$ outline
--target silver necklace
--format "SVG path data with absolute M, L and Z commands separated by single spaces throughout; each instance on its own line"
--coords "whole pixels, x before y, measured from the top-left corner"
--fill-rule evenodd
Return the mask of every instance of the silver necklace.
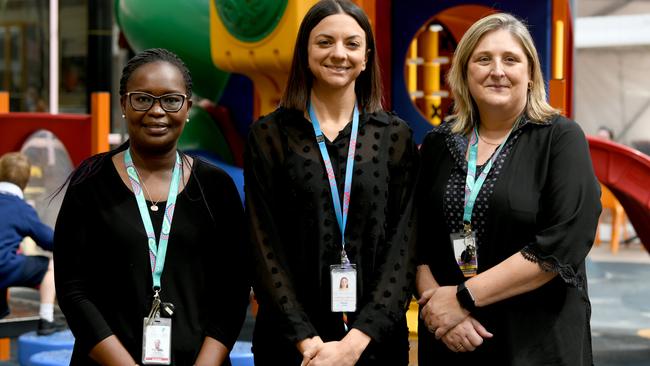
M 158 204 L 161 200 L 155 201 L 152 198 L 152 197 L 147 188 L 143 178 L 142 178 L 134 164 L 133 166 L 139 179 L 141 183 L 141 185 L 144 189 L 149 198 L 149 199 L 152 203 L 153 204 L 149 207 L 151 211 L 156 212 L 158 211 Z

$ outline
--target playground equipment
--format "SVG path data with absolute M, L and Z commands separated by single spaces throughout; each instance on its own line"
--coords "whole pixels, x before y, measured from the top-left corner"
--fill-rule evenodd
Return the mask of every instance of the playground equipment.
M 393 25 L 390 39 L 378 39 L 382 47 L 390 47 L 393 62 L 389 83 L 383 82 L 391 91 L 392 108 L 411 125 L 417 141 L 421 141 L 425 134 L 445 117 L 451 103 L 451 95 L 445 88 L 445 74 L 457 43 L 468 28 L 477 20 L 493 12 L 502 11 L 514 14 L 527 22 L 541 59 L 543 73 L 549 84 L 550 103 L 570 116 L 572 112 L 572 20 L 569 0 L 550 0 L 530 2 L 508 0 L 497 2 L 487 0 L 465 1 L 434 1 L 402 0 L 377 2 L 377 14 L 386 14 L 385 7 L 389 9 L 389 23 Z M 385 59 L 381 59 L 382 66 L 386 64 Z M 387 22 L 380 17 L 377 21 Z
M 18 339 L 18 358 L 20 365 L 30 365 L 30 358 L 34 355 L 42 352 L 62 350 L 72 350 L 74 343 L 74 338 L 70 330 L 66 330 L 45 336 L 38 336 L 34 331 L 23 334 Z
M 63 143 L 67 147 L 74 165 L 78 165 L 86 158 L 96 153 L 107 151 L 109 147 L 108 138 L 110 114 L 109 93 L 93 93 L 91 97 L 91 115 L 85 115 L 34 113 L 9 113 L 9 92 L 0 92 L 0 145 L 0 155 L 12 151 L 20 151 L 24 141 L 36 131 L 44 129 L 48 130 L 55 134 Z M 14 337 L 27 331 L 36 329 L 38 317 L 30 316 L 14 318 L 0 319 L 0 360 L 6 360 L 10 358 L 9 337 Z M 6 294 L 2 290 L 3 302 Z
M 190 0 L 186 1 L 168 0 L 145 1 L 139 0 L 115 0 L 115 20 L 126 37 L 131 47 L 136 51 L 141 51 L 148 48 L 162 47 L 172 50 L 181 57 L 191 71 L 194 81 L 193 89 L 196 94 L 213 101 L 218 101 L 229 79 L 229 73 L 215 67 L 210 59 L 209 5 L 214 0 Z
M 12 151 L 18 151 L 27 137 L 38 130 L 44 129 L 52 132 L 61 140 L 66 147 L 75 166 L 79 165 L 84 159 L 96 153 L 108 151 L 109 147 L 108 139 L 110 115 L 109 93 L 102 92 L 91 94 L 91 115 L 66 114 L 28 113 L 17 112 L 11 113 L 7 110 L 0 110 L 0 150 L 0 154 Z
M 259 114 L 268 114 L 276 108 L 287 80 L 293 54 L 293 47 L 300 23 L 305 13 L 317 1 L 313 0 L 284 0 L 280 1 L 259 1 L 254 3 L 230 1 L 210 1 L 210 48 L 213 61 L 220 69 L 244 74 L 253 80 L 259 100 Z
M 588 137 L 589 146 L 596 175 L 601 183 L 608 187 L 624 208 L 628 217 L 645 248 L 650 252 L 650 191 L 647 186 L 650 181 L 650 157 L 626 146 L 613 142 L 593 137 Z
M 193 78 L 193 92 L 198 96 L 193 99 L 205 98 L 209 103 L 195 103 L 190 112 L 190 123 L 186 126 L 178 146 L 184 150 L 204 150 L 218 157 L 219 164 L 243 166 L 243 144 L 245 133 L 237 132 L 246 129 L 238 128 L 236 118 L 248 125 L 252 118 L 249 112 L 237 111 L 234 115 L 222 105 L 215 105 L 221 100 L 227 99 L 225 106 L 237 98 L 245 100 L 247 87 L 240 77 L 233 77 L 227 72 L 215 67 L 211 58 L 210 47 L 210 9 L 213 1 L 203 0 L 195 0 L 179 2 L 174 0 L 163 0 L 154 2 L 148 1 L 116 0 L 115 5 L 116 20 L 129 44 L 137 52 L 148 48 L 161 47 L 172 50 L 182 58 L 191 71 Z M 252 109 L 252 93 L 247 100 L 233 103 L 238 107 Z
M 29 358 L 29 366 L 66 366 L 70 364 L 72 356 L 72 350 L 68 349 L 61 349 L 63 350 L 46 351 L 37 353 L 33 355 Z

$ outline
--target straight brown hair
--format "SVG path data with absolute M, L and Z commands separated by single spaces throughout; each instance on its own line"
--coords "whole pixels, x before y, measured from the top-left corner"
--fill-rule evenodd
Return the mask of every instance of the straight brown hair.
M 355 83 L 355 93 L 362 110 L 366 112 L 374 112 L 382 109 L 382 86 L 378 58 L 376 53 L 374 37 L 369 19 L 363 10 L 355 4 L 347 0 L 321 0 L 310 9 L 302 20 L 296 40 L 293 58 L 287 85 L 280 101 L 280 106 L 291 109 L 306 110 L 310 95 L 313 80 L 313 76 L 308 66 L 308 45 L 310 33 L 314 27 L 327 16 L 338 14 L 346 14 L 355 19 L 366 35 L 366 43 L 368 55 L 368 61 L 366 69 L 359 75 Z

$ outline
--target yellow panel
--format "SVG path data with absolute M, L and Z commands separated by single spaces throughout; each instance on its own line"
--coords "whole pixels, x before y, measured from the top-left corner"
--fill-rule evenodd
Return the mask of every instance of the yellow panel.
M 33 178 L 42 178 L 43 174 L 43 172 L 40 166 L 32 165 L 31 164 L 30 173 L 30 177 Z
M 300 24 L 304 15 L 317 0 L 289 0 L 284 14 L 280 22 L 270 35 L 257 42 L 245 42 L 236 38 L 228 32 L 217 13 L 215 4 L 210 0 L 210 30 L 211 56 L 215 65 L 222 70 L 243 74 L 251 78 L 260 97 L 260 114 L 267 114 L 273 111 L 276 107 L 286 84 L 293 54 L 293 49 Z
M 407 321 L 407 325 L 409 330 L 409 334 L 417 339 L 418 329 L 418 311 L 419 307 L 416 300 L 413 298 L 410 304 L 406 315 Z

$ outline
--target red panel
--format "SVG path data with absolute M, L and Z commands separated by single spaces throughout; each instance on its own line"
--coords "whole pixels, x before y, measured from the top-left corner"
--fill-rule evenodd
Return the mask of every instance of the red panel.
M 380 65 L 383 88 L 383 105 L 385 110 L 392 110 L 392 102 L 391 98 L 392 84 L 391 76 L 392 64 L 392 58 L 391 35 L 392 30 L 391 13 L 392 0 L 377 0 L 376 5 L 376 24 L 374 28 L 376 47 Z
M 77 166 L 85 159 L 91 155 L 91 117 L 88 115 L 83 115 L 61 114 L 55 115 L 44 113 L 23 113 L 18 112 L 0 114 L 0 154 L 12 151 L 18 151 L 27 138 L 34 132 L 41 129 L 45 129 L 50 131 L 59 138 L 68 151 L 74 165 Z
M 600 139 L 596 137 L 588 137 L 592 159 L 596 175 L 601 182 L 610 189 L 623 206 L 634 228 L 646 249 L 650 252 L 650 157 L 638 151 L 622 145 Z

